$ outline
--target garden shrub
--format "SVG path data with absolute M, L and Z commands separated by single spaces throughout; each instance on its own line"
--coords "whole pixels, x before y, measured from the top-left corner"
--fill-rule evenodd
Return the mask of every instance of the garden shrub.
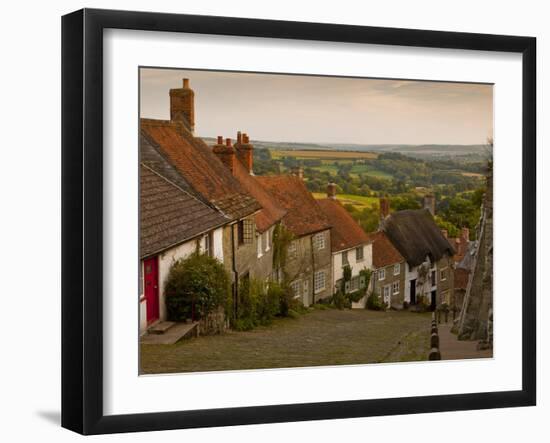
M 197 320 L 206 316 L 215 309 L 226 305 L 230 297 L 230 290 L 229 277 L 221 262 L 209 256 L 196 252 L 186 258 L 177 260 L 171 266 L 167 279 L 165 288 L 168 319 L 172 321 L 183 321 L 192 317 Z
M 335 307 L 340 310 L 341 310 L 350 306 L 350 304 L 349 297 L 340 290 L 338 290 L 332 297 L 332 302 Z
M 367 298 L 367 302 L 366 305 L 367 309 L 378 311 L 383 310 L 385 309 L 385 305 L 381 302 L 380 298 L 375 292 L 371 292 Z

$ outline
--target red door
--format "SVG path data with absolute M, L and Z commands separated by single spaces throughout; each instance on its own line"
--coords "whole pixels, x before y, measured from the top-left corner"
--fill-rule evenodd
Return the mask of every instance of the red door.
M 158 273 L 158 263 L 157 256 L 144 260 L 144 274 L 145 292 L 147 315 L 147 325 L 159 319 Z

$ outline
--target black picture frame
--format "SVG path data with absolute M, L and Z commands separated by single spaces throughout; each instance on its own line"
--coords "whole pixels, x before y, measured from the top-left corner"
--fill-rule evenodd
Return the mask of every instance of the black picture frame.
M 526 406 L 536 405 L 536 38 L 525 37 L 416 30 L 189 15 L 85 9 L 63 16 L 62 21 L 62 426 L 83 434 L 97 434 L 327 419 Z M 522 390 L 513 391 L 429 396 L 231 408 L 106 416 L 103 411 L 103 302 L 102 298 L 103 230 L 103 147 L 103 31 L 108 28 L 324 41 L 522 53 L 523 82 L 522 113 L 523 202 L 522 263 Z

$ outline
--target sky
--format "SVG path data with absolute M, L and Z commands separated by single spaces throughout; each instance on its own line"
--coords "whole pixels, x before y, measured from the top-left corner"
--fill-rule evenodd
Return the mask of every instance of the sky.
M 150 118 L 169 119 L 169 89 L 181 87 L 183 78 L 189 78 L 191 87 L 195 92 L 195 135 L 205 137 L 225 136 L 235 138 L 237 131 L 247 132 L 251 139 L 268 141 L 332 143 L 381 144 L 485 144 L 493 131 L 493 85 L 481 84 L 313 76 L 142 68 L 140 83 L 141 117 Z

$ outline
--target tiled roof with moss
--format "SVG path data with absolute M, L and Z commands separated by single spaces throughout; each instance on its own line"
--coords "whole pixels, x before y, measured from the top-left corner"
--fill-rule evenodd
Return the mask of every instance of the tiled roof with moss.
M 306 187 L 303 181 L 299 178 L 295 176 L 285 175 L 279 175 L 275 176 L 258 176 L 256 178 L 272 196 L 278 205 L 284 208 L 287 212 L 283 219 L 284 225 L 297 237 L 329 229 L 331 226 L 320 207 Z
M 380 268 L 395 264 L 405 262 L 404 258 L 394 246 L 383 231 L 379 231 L 368 234 L 368 238 L 372 243 L 373 264 L 375 268 Z
M 332 227 L 331 234 L 331 245 L 333 253 L 356 247 L 369 242 L 368 236 L 360 226 L 338 200 L 328 198 L 317 201 Z
M 238 182 L 205 143 L 199 138 L 193 136 L 182 123 L 159 120 L 142 119 L 140 123 L 143 136 L 157 149 L 161 152 L 185 179 L 194 191 L 199 194 L 227 216 L 233 220 L 250 215 L 261 209 L 261 205 Z
M 273 197 L 257 178 L 256 176 L 252 176 L 243 165 L 240 160 L 236 159 L 234 169 L 234 176 L 240 183 L 260 204 L 262 208 L 255 216 L 256 229 L 260 233 L 264 232 L 276 223 L 280 221 L 287 212 Z

